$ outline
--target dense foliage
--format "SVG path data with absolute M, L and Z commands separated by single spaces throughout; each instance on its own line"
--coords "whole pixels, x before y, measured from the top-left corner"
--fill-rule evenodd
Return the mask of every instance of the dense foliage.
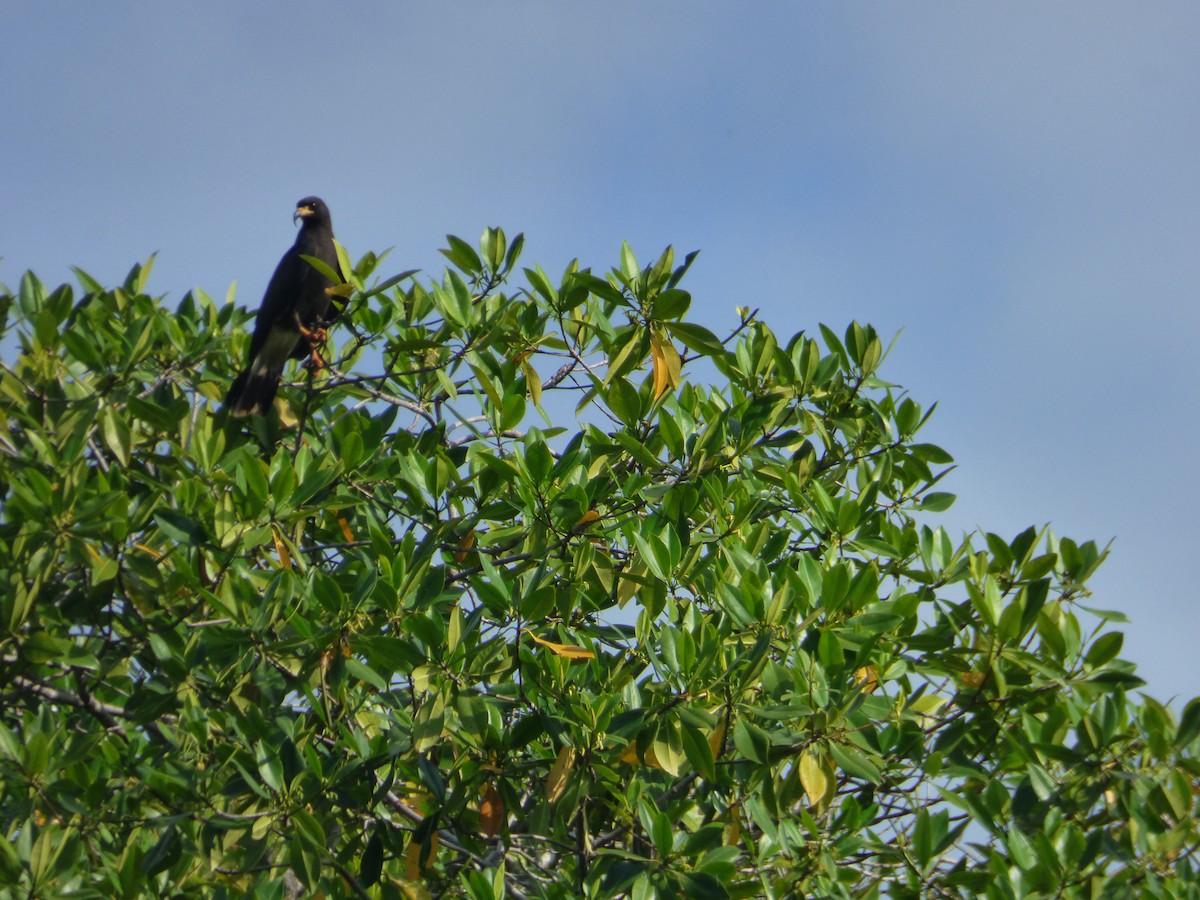
M 956 538 L 934 523 L 954 497 L 938 489 L 952 457 L 916 436 L 931 412 L 877 374 L 886 349 L 869 326 L 779 338 L 747 309 L 723 337 L 685 319 L 691 300 L 671 250 L 643 269 L 627 246 L 604 276 L 573 264 L 557 282 L 539 268 L 516 270 L 523 241 L 489 228 L 477 248 L 451 237 L 448 271 L 435 283 L 409 272 L 379 281 L 374 254 L 350 266 L 349 307 L 326 349 L 327 372 L 293 368 L 270 420 L 233 421 L 218 405 L 247 347 L 246 311 L 192 292 L 172 312 L 146 292 L 149 264 L 112 290 L 86 276 L 51 291 L 30 273 L 0 299 L 0 716 L 0 896 L 410 896 L 518 897 L 931 896 L 1196 896 L 1199 702 L 1173 710 L 1142 696 L 1110 613 L 1085 610 L 1086 584 L 1105 552 L 1040 529 Z

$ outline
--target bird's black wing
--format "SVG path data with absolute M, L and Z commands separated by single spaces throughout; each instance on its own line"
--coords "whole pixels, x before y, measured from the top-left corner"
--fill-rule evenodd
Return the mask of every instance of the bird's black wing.
M 309 256 L 321 261 L 335 271 L 341 272 L 331 227 L 313 222 L 298 238 L 295 253 L 303 269 L 295 293 L 295 309 L 288 314 L 307 329 L 320 329 L 334 321 L 341 312 L 340 299 L 329 294 L 327 290 L 333 283 L 302 257 Z M 312 349 L 311 343 L 303 337 L 299 337 L 290 355 L 293 359 L 300 359 L 310 356 Z
M 296 344 L 308 346 L 300 333 L 296 314 L 298 301 L 307 276 L 313 269 L 302 257 L 294 244 L 280 260 L 269 282 L 257 315 L 251 341 L 247 365 L 231 385 L 226 403 L 235 416 L 266 415 L 278 388 L 280 372 L 289 356 L 293 355 Z
M 284 254 L 270 280 L 257 316 L 248 358 L 253 361 L 266 344 L 271 331 L 277 327 L 295 332 L 299 335 L 295 318 L 296 304 L 306 277 L 317 274 L 309 264 L 302 259 L 297 247 L 293 246 Z

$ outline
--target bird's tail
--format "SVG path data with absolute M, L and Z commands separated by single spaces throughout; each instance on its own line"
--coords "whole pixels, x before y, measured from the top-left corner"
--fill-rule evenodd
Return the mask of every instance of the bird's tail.
M 267 370 L 254 371 L 253 367 L 249 367 L 238 375 L 231 385 L 225 404 L 234 417 L 258 416 L 266 416 L 271 407 L 280 382 L 280 373 Z

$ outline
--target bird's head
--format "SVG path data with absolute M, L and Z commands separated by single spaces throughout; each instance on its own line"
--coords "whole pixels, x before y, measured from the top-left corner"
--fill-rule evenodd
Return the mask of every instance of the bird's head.
M 298 202 L 293 218 L 294 222 L 300 220 L 305 222 L 314 223 L 322 222 L 328 225 L 331 220 L 328 208 L 320 198 L 313 196 L 309 196 Z

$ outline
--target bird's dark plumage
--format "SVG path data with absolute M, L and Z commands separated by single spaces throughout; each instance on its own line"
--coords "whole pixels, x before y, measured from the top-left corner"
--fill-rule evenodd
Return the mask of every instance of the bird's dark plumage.
M 302 256 L 310 256 L 326 264 L 335 272 L 340 272 L 329 210 L 321 199 L 309 196 L 298 202 L 294 218 L 301 218 L 301 227 L 294 244 L 283 256 L 270 280 L 257 315 L 250 346 L 248 365 L 233 382 L 225 403 L 234 416 L 266 415 L 272 404 L 287 358 L 302 359 L 315 352 L 316 334 L 341 311 L 326 290 L 332 283 Z

